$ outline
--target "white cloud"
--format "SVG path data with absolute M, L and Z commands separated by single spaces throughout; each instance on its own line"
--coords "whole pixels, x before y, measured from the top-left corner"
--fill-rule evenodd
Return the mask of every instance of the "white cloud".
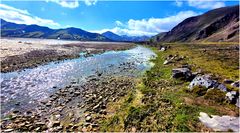
M 29 12 L 26 10 L 22 10 L 9 6 L 4 4 L 0 4 L 0 8 L 2 8 L 6 10 L 12 10 L 10 11 L 20 12 L 18 13 L 29 15 Z
M 120 21 L 115 21 L 115 24 L 118 26 L 123 26 L 124 24 Z
M 62 6 L 62 7 L 71 8 L 75 8 L 79 7 L 79 1 L 83 1 L 87 6 L 95 5 L 97 2 L 97 0 L 46 0 L 46 2 L 53 2 L 58 4 Z
M 188 5 L 194 7 L 201 9 L 213 9 L 222 7 L 226 6 L 224 2 L 223 1 L 223 0 L 222 1 L 216 0 L 188 0 Z
M 181 12 L 180 12 L 175 15 L 163 18 L 153 18 L 138 20 L 131 19 L 127 22 L 125 27 L 122 27 L 118 26 L 112 29 L 105 29 L 97 31 L 95 31 L 93 32 L 102 33 L 106 31 L 111 31 L 115 33 L 120 35 L 139 36 L 145 35 L 150 36 L 155 35 L 161 32 L 165 32 L 170 30 L 179 23 L 185 19 L 189 17 L 198 15 L 199 14 L 192 11 L 183 11 Z
M 8 6 L 9 5 L 0 4 L 0 18 L 1 18 L 7 21 L 12 22 L 19 24 L 35 24 L 43 26 L 55 27 L 59 27 L 60 25 L 52 20 L 40 18 L 36 16 L 31 15 L 27 10 L 16 9 L 16 8 Z
M 78 0 L 45 0 L 48 2 L 54 2 L 62 6 L 63 7 L 71 8 L 75 8 L 79 6 L 79 4 Z
M 97 0 L 84 0 L 86 5 L 88 6 L 95 5 L 97 2 Z

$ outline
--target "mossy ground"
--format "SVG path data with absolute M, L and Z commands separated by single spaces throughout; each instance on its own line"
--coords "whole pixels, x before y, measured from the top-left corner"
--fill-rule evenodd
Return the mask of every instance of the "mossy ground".
M 137 81 L 137 86 L 128 93 L 129 94 L 118 101 L 108 104 L 107 111 L 109 112 L 106 118 L 100 122 L 101 131 L 167 131 L 180 131 L 184 132 L 191 131 L 211 131 L 211 130 L 202 125 L 198 119 L 199 113 L 201 112 L 205 112 L 209 114 L 220 115 L 238 115 L 238 108 L 225 102 L 223 97 L 225 94 L 214 90 L 207 92 L 205 88 L 200 88 L 196 87 L 193 91 L 189 91 L 187 87 L 189 82 L 178 80 L 171 78 L 171 69 L 187 63 L 191 65 L 192 71 L 196 71 L 200 68 L 203 73 L 212 73 L 220 82 L 225 78 L 229 78 L 234 80 L 238 80 L 239 67 L 238 62 L 238 50 L 230 49 L 236 45 L 232 43 L 226 44 L 214 44 L 210 43 L 198 44 L 181 44 L 175 43 L 173 44 L 164 44 L 172 47 L 166 51 L 160 51 L 155 48 L 152 48 L 158 56 L 151 61 L 155 64 L 149 71 L 148 70 L 142 78 Z M 168 65 L 162 65 L 165 59 L 169 54 L 173 55 L 177 54 L 181 56 L 185 56 L 184 60 L 178 61 Z M 229 88 L 233 90 L 237 88 Z

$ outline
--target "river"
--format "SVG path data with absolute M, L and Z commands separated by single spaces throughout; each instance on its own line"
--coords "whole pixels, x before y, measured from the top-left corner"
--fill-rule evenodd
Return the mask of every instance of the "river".
M 151 67 L 153 65 L 148 61 L 156 55 L 150 49 L 140 46 L 138 46 L 132 49 L 121 51 L 109 51 L 101 54 L 97 54 L 89 57 L 80 56 L 82 57 L 76 59 L 66 60 L 58 62 L 54 62 L 31 69 L 26 69 L 22 71 L 6 73 L 1 73 L 1 79 L 0 77 L 1 87 L 1 113 L 6 114 L 15 109 L 25 109 L 34 108 L 35 104 L 40 101 L 48 97 L 56 91 L 56 90 L 69 84 L 72 82 L 76 82 L 82 84 L 86 81 L 87 77 L 98 74 L 107 75 L 135 76 L 139 76 L 143 72 Z M 85 53 L 79 53 L 82 55 Z

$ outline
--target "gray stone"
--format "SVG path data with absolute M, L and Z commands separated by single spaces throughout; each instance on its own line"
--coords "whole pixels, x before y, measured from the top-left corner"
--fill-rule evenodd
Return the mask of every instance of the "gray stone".
M 44 126 L 46 124 L 42 122 L 37 122 L 36 125 L 36 126 L 40 127 L 38 126 Z
M 11 132 L 15 130 L 12 129 L 8 129 L 4 130 L 4 132 Z
M 225 116 L 210 115 L 212 116 L 210 118 L 209 115 L 203 112 L 200 112 L 200 115 L 199 120 L 206 126 L 213 129 L 215 131 L 220 131 L 224 132 L 225 130 L 225 132 L 231 130 L 235 132 L 239 132 L 239 117 Z
M 189 81 L 190 80 L 194 77 L 191 76 L 193 76 L 189 68 L 175 68 L 177 69 L 172 69 L 172 76 L 173 78 L 177 78 L 187 80 Z
M 165 47 L 161 47 L 160 51 L 166 51 L 166 48 Z
M 207 75 L 199 75 L 197 76 L 193 79 L 189 85 L 189 89 L 192 90 L 194 86 L 201 86 L 209 89 L 210 88 L 217 88 L 225 92 L 227 91 L 227 89 L 224 85 L 219 83 L 216 81 L 211 79 L 211 76 Z
M 49 102 L 45 104 L 47 107 L 50 107 L 52 104 Z
M 163 64 L 166 65 L 172 62 L 168 60 L 165 60 Z
M 238 97 L 235 105 L 238 107 L 240 107 L 239 97 Z
M 228 84 L 230 84 L 234 82 L 233 80 L 228 79 L 224 79 L 223 83 Z
M 85 122 L 89 122 L 93 119 L 92 118 L 91 116 L 87 116 L 85 120 L 87 121 Z
M 227 93 L 226 94 L 227 101 L 228 99 L 231 103 L 236 104 L 237 102 L 238 97 L 239 99 L 239 93 L 236 91 L 232 91 Z
M 239 84 L 240 81 L 237 81 L 233 83 L 232 82 L 231 86 L 239 88 L 239 86 L 240 82 Z
M 77 91 L 73 93 L 76 95 L 80 95 L 82 93 L 78 91 Z

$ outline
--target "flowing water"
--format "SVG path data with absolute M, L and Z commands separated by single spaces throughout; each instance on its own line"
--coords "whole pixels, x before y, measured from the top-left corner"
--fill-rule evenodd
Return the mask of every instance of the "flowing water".
M 149 59 L 150 59 L 156 55 L 149 49 L 141 46 L 138 46 L 132 49 L 123 51 L 109 51 L 102 54 L 98 54 L 90 57 L 86 57 L 82 56 L 80 58 L 62 61 L 60 62 L 52 62 L 46 65 L 40 66 L 32 69 L 28 69 L 19 72 L 1 73 L 1 79 L 0 77 L 1 87 L 1 113 L 7 113 L 15 109 L 33 108 L 36 102 L 40 101 L 46 98 L 51 94 L 58 89 L 67 85 L 74 81 L 78 82 L 79 84 L 84 83 L 89 76 L 96 75 L 96 73 L 102 73 L 105 75 L 116 75 L 131 76 L 135 76 L 151 67 L 151 63 L 149 63 Z

